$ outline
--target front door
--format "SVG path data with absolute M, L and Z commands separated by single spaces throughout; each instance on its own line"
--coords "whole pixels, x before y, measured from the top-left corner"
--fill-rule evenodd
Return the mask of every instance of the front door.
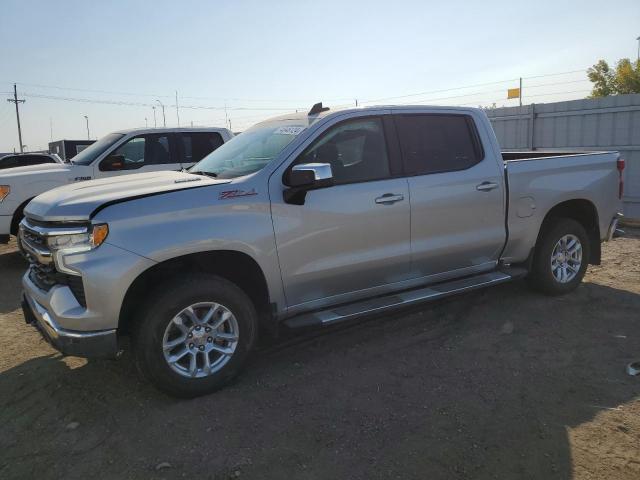
M 116 156 L 122 161 L 117 169 L 107 169 L 105 159 L 100 162 L 95 177 L 99 178 L 108 176 L 155 171 L 172 170 L 177 171 L 181 169 L 181 164 L 172 141 L 171 135 L 167 133 L 159 133 L 155 134 L 145 134 L 136 136 L 129 139 L 112 151 L 107 157 Z
M 281 196 L 282 180 L 277 174 L 272 176 L 272 203 L 272 213 L 279 261 L 288 306 L 294 311 L 350 301 L 365 296 L 408 278 L 410 263 L 410 212 L 407 180 L 403 178 L 392 178 L 383 125 L 379 117 L 366 117 L 336 124 L 320 135 L 293 163 L 329 163 L 332 168 L 335 184 L 329 187 L 308 191 L 303 205 L 286 204 Z

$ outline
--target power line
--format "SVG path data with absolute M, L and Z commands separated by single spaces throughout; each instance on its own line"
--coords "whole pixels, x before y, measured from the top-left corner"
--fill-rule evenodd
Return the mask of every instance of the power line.
M 521 77 L 524 79 L 544 78 L 545 77 L 558 76 L 576 73 L 583 73 L 587 72 L 587 69 L 579 69 L 581 70 L 576 70 L 563 72 L 547 74 L 533 76 L 525 77 Z
M 75 102 L 126 106 L 149 107 L 155 106 L 153 103 L 135 102 L 117 100 L 97 99 L 74 97 L 48 95 L 33 93 L 22 93 L 26 97 Z M 289 112 L 295 107 L 284 108 L 280 107 L 244 107 L 227 107 L 227 110 L 242 111 L 282 111 Z M 180 105 L 180 109 L 194 109 L 217 110 L 224 111 L 226 107 L 222 106 L 190 105 Z M 167 104 L 166 107 L 176 107 L 176 104 Z
M 89 93 L 97 93 L 115 95 L 146 97 L 174 98 L 174 95 L 166 95 L 147 93 L 139 93 L 115 91 L 91 89 L 40 84 L 30 83 L 14 82 L 22 86 L 37 88 L 74 91 Z M 276 102 L 289 103 L 296 102 L 305 103 L 318 100 L 310 100 L 309 98 L 301 99 L 267 99 L 224 97 L 198 96 L 180 96 L 184 99 L 201 100 L 233 101 L 250 102 Z M 342 101 L 351 100 L 351 98 L 342 98 L 326 100 L 324 101 Z M 12 84 L 12 82 L 4 81 L 0 83 Z
M 518 81 L 520 78 L 515 78 L 511 79 L 508 79 L 491 82 L 455 87 L 444 89 L 427 91 L 389 97 L 361 101 L 361 103 L 370 103 L 389 100 L 432 94 L 437 93 L 442 93 L 451 91 L 499 84 Z M 526 77 L 522 77 L 523 80 L 530 79 L 564 75 L 582 72 L 586 72 L 586 68 L 581 70 L 578 70 L 549 74 Z
M 571 81 L 559 82 L 547 83 L 543 84 L 529 85 L 525 85 L 526 88 L 534 88 L 550 86 L 561 85 L 577 83 L 591 82 L 590 81 L 589 79 L 582 79 L 580 80 Z

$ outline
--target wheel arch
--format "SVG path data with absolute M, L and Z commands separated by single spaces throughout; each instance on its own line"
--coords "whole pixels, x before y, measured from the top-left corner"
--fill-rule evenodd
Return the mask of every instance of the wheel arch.
M 14 212 L 11 223 L 10 229 L 10 233 L 15 236 L 17 236 L 20 222 L 24 216 L 24 209 L 31 200 L 36 197 L 31 197 L 23 202 Z
M 537 245 L 542 235 L 551 220 L 559 218 L 570 218 L 581 224 L 585 229 L 589 237 L 590 254 L 589 263 L 599 265 L 601 261 L 601 241 L 598 212 L 593 202 L 586 199 L 571 199 L 557 204 L 548 211 L 543 220 L 540 227 L 536 243 Z
M 130 334 L 132 326 L 135 322 L 136 313 L 141 304 L 140 299 L 147 297 L 154 287 L 170 278 L 190 272 L 214 274 L 231 281 L 244 291 L 252 300 L 256 309 L 261 325 L 271 330 L 275 327 L 274 317 L 266 277 L 261 267 L 250 255 L 236 250 L 220 250 L 193 253 L 169 259 L 156 264 L 139 274 L 126 291 L 120 310 L 118 332 L 122 335 Z

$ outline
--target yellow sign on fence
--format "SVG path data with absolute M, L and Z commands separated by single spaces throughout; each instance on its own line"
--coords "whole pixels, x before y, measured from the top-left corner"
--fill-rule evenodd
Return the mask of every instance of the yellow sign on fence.
M 508 89 L 508 95 L 507 99 L 519 98 L 520 96 L 520 88 L 511 88 L 513 89 Z

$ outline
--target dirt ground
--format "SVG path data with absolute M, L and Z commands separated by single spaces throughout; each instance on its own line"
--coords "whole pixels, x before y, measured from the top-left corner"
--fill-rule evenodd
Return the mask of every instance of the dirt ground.
M 89 361 L 57 355 L 24 320 L 19 308 L 20 277 L 26 266 L 12 244 L 0 250 L 0 478 L 76 479 L 127 478 L 383 479 L 640 479 L 640 377 L 627 376 L 624 365 L 640 356 L 640 230 L 627 230 L 626 236 L 605 245 L 602 266 L 590 268 L 584 283 L 571 295 L 553 299 L 529 291 L 523 282 L 516 282 L 391 315 L 381 316 L 338 328 L 263 342 L 242 377 L 220 393 L 185 402 L 166 397 L 139 378 L 127 354 L 118 361 Z

